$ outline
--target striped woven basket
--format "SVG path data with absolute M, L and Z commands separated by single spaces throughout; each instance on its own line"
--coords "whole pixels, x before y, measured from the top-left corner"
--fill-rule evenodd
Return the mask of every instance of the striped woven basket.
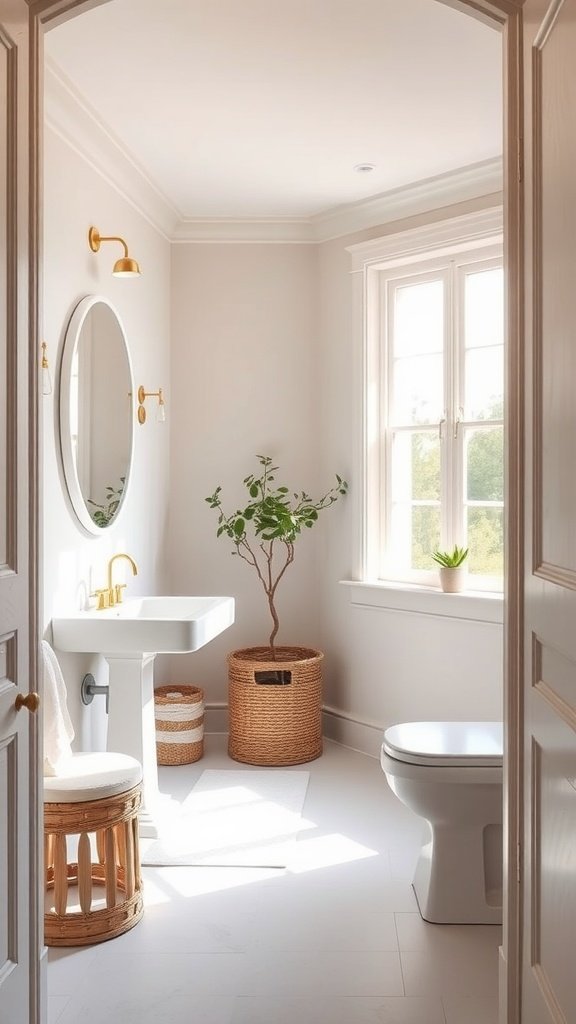
M 204 694 L 201 689 L 190 685 L 168 686 L 158 687 L 154 692 L 155 712 L 157 761 L 159 765 L 176 765 L 189 764 L 202 758 L 204 743 Z
M 229 677 L 229 754 L 234 760 L 255 765 L 278 766 L 304 763 L 318 758 L 322 752 L 322 722 L 321 718 L 323 654 L 315 649 L 296 647 L 279 647 L 275 649 L 275 659 L 271 658 L 270 648 L 243 648 L 228 655 Z

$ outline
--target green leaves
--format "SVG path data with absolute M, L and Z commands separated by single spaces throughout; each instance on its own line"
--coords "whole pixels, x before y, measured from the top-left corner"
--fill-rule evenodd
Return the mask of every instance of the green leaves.
M 125 476 L 120 478 L 120 486 L 116 487 L 110 485 L 106 485 L 106 492 L 104 503 L 99 503 L 87 498 L 87 505 L 93 507 L 88 509 L 91 519 L 98 527 L 103 528 L 109 525 L 114 518 L 119 508 L 126 480 Z
M 432 553 L 432 557 L 442 568 L 457 568 L 464 562 L 468 554 L 469 549 L 459 548 L 456 544 L 452 552 L 436 550 Z
M 304 491 L 292 493 L 286 485 L 274 486 L 275 480 L 274 475 L 278 469 L 268 456 L 256 455 L 263 472 L 258 476 L 251 474 L 243 479 L 249 500 L 245 507 L 228 516 L 223 512 L 221 501 L 221 486 L 217 487 L 213 493 L 204 499 L 210 507 L 219 511 L 217 536 L 227 535 L 238 547 L 247 544 L 246 531 L 249 525 L 255 538 L 266 544 L 279 540 L 288 545 L 293 543 L 304 527 L 310 529 L 318 520 L 320 512 L 335 502 L 339 496 L 346 494 L 349 485 L 337 474 L 336 485 L 316 501 Z
M 245 507 L 230 514 L 225 513 L 222 507 L 220 485 L 205 500 L 211 509 L 217 510 L 218 516 L 217 537 L 226 536 L 234 546 L 232 554 L 237 555 L 254 569 L 266 594 L 273 624 L 269 643 L 272 651 L 279 624 L 275 603 L 276 589 L 286 570 L 294 558 L 294 543 L 304 527 L 311 529 L 318 520 L 320 512 L 335 503 L 348 489 L 348 484 L 336 474 L 336 484 L 316 501 L 304 491 L 294 492 L 284 485 L 274 486 L 277 468 L 268 456 L 256 455 L 262 471 L 259 475 L 250 474 L 243 479 L 248 499 Z

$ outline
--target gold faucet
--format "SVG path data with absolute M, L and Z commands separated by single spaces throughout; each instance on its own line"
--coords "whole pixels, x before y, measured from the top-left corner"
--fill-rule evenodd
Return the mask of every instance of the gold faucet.
M 136 564 L 132 557 L 125 553 L 118 553 L 109 560 L 108 567 L 108 587 L 107 591 L 108 603 L 104 603 L 104 607 L 112 607 L 118 604 L 122 603 L 122 592 L 127 584 L 113 584 L 112 575 L 113 565 L 116 560 L 121 559 L 125 559 L 130 563 L 132 570 L 134 576 L 138 574 L 138 569 Z

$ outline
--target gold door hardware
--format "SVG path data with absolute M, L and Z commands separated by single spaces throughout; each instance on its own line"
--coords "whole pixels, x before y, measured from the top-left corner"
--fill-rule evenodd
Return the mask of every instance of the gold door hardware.
M 34 692 L 31 692 L 25 695 L 18 694 L 15 701 L 15 707 L 16 711 L 20 711 L 24 707 L 31 713 L 36 713 L 40 704 L 40 698 L 38 693 Z
M 42 341 L 41 346 L 42 351 L 41 366 L 41 374 L 42 394 L 46 396 L 52 394 L 52 384 L 47 353 L 47 343 Z

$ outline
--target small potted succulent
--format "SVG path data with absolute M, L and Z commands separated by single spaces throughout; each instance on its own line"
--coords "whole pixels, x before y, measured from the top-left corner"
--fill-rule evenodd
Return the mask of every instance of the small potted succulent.
M 279 646 L 275 643 L 280 624 L 276 604 L 277 588 L 294 559 L 296 541 L 303 531 L 315 526 L 321 512 L 333 505 L 348 489 L 346 481 L 336 474 L 336 484 L 316 501 L 304 491 L 297 492 L 275 482 L 276 467 L 269 456 L 258 455 L 261 473 L 248 475 L 243 482 L 248 493 L 246 506 L 229 514 L 223 511 L 220 486 L 205 500 L 218 514 L 217 537 L 223 536 L 234 545 L 232 554 L 238 556 L 252 568 L 265 592 L 273 627 L 267 645 L 234 651 L 228 656 L 229 678 L 229 753 L 235 760 L 262 765 L 281 765 L 302 763 L 318 757 L 322 750 L 321 721 L 321 674 L 322 652 L 310 648 Z
M 452 551 L 435 550 L 432 555 L 434 561 L 440 566 L 440 581 L 443 592 L 448 593 L 458 593 L 465 589 L 467 573 L 467 568 L 464 563 L 468 555 L 468 548 L 462 548 L 455 544 Z

